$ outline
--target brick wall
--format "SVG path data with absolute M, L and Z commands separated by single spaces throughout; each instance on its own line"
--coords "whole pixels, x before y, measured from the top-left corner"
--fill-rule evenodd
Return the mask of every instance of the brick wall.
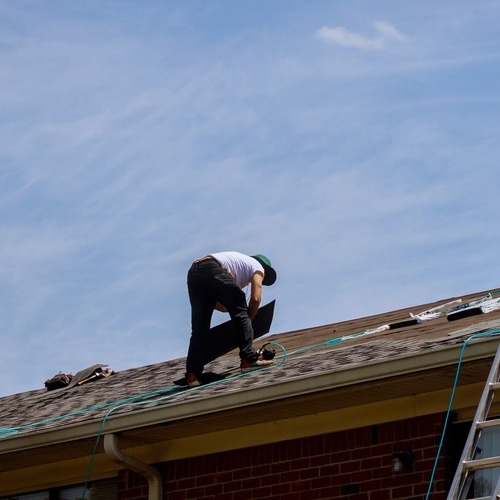
M 358 429 L 206 456 L 166 463 L 159 466 L 165 480 L 164 487 L 166 500 L 186 500 L 191 499 L 218 500 L 275 499 L 282 500 L 341 499 L 358 500 L 423 499 L 427 491 L 445 416 L 440 414 Z M 147 500 L 147 483 L 145 479 L 128 471 L 123 471 L 119 479 L 119 500 Z M 445 470 L 446 457 L 442 455 L 434 480 L 431 500 L 445 499 L 448 485 L 454 471 L 449 468 Z M 392 473 L 392 452 L 413 449 L 415 461 L 411 470 L 400 473 Z

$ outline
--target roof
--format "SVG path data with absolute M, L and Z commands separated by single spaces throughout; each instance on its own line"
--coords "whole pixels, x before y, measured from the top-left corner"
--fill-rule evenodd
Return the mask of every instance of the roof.
M 286 333 L 268 335 L 261 342 L 273 342 L 277 352 L 276 367 L 244 377 L 229 378 L 194 391 L 180 391 L 172 384 L 184 371 L 184 358 L 121 371 L 107 378 L 69 389 L 50 390 L 40 389 L 0 398 L 0 427 L 6 435 L 17 436 L 100 418 L 113 408 L 113 415 L 146 408 L 146 401 L 155 401 L 154 405 L 176 404 L 216 397 L 227 392 L 239 392 L 306 378 L 349 370 L 370 367 L 381 364 L 443 351 L 461 345 L 466 338 L 476 331 L 500 327 L 500 309 L 487 314 L 470 316 L 456 321 L 448 321 L 446 316 L 427 322 L 405 326 L 411 315 L 459 299 L 464 303 L 485 295 L 491 291 L 485 291 L 353 320 Z M 233 351 L 207 366 L 205 371 L 226 372 L 230 377 L 237 361 L 237 353 Z M 390 325 L 391 329 L 377 329 L 383 325 Z M 8 431 L 9 427 L 17 431 L 11 435 Z
M 292 418 L 320 412 L 335 411 L 339 416 L 342 409 L 363 404 L 376 403 L 385 399 L 397 400 L 408 395 L 452 388 L 458 357 L 463 356 L 461 385 L 484 383 L 499 342 L 500 310 L 450 321 L 444 316 L 417 324 L 411 315 L 460 299 L 465 304 L 492 291 L 488 290 L 357 319 L 285 333 L 268 335 L 261 342 L 273 342 L 277 352 L 276 364 L 272 368 L 244 375 L 234 375 L 239 356 L 234 351 L 209 364 L 206 369 L 218 373 L 227 372 L 228 377 L 222 381 L 192 389 L 181 390 L 172 383 L 184 373 L 184 358 L 117 372 L 113 375 L 79 386 L 51 391 L 41 389 L 0 398 L 0 475 L 26 462 L 43 464 L 49 459 L 45 450 L 37 459 L 31 450 L 51 447 L 58 460 L 87 455 L 99 432 L 120 432 L 129 446 L 217 431 L 233 427 L 275 421 L 285 416 Z M 464 341 L 481 330 L 485 335 L 474 339 L 463 352 Z M 435 404 L 442 409 L 446 402 L 441 398 Z

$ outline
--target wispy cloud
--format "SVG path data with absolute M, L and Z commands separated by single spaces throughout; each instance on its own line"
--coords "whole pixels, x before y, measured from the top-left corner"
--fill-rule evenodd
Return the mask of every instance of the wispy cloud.
M 394 43 L 400 43 L 408 40 L 408 37 L 397 29 L 392 24 L 382 21 L 374 22 L 375 34 L 371 37 L 347 30 L 343 27 L 335 27 L 333 28 L 324 26 L 317 31 L 318 38 L 327 43 L 345 47 L 349 47 L 368 51 L 381 50 Z
M 496 195 L 500 150 L 495 80 L 491 76 L 496 58 L 488 39 L 499 31 L 494 15 L 478 14 L 474 3 L 458 28 L 449 23 L 449 10 L 423 0 L 426 7 L 364 1 L 362 10 L 326 1 L 313 10 L 296 1 L 289 6 L 294 23 L 285 23 L 275 2 L 259 2 L 258 16 L 241 15 L 222 21 L 221 12 L 234 9 L 232 0 L 214 0 L 221 9 L 198 9 L 184 2 L 172 17 L 173 0 L 151 0 L 151 9 L 138 8 L 133 0 L 109 3 L 53 1 L 51 10 L 11 1 L 0 36 L 3 65 L 0 74 L 0 158 L 3 168 L 0 180 L 0 330 L 3 336 L 1 393 L 43 386 L 43 381 L 58 371 L 78 370 L 97 362 L 107 362 L 116 370 L 184 355 L 189 335 L 189 307 L 185 279 L 190 260 L 208 252 L 229 249 L 270 254 L 281 276 L 263 299 L 278 299 L 273 331 L 278 332 L 336 321 L 498 285 L 497 234 L 493 231 L 500 204 Z M 379 21 L 368 33 L 352 28 L 373 19 L 374 9 L 380 19 L 397 19 L 394 25 Z M 336 26 L 319 29 L 315 39 L 309 35 L 327 19 L 337 19 Z M 405 58 L 364 57 L 395 52 L 402 46 Z M 318 50 L 318 41 L 336 46 L 354 50 Z M 463 57 L 465 47 L 473 47 L 475 58 Z

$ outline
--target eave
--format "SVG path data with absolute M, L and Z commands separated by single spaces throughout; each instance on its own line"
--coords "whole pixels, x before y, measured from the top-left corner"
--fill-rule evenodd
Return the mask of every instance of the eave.
M 54 416 L 95 403 L 102 409 L 40 426 L 34 426 L 0 440 L 0 496 L 83 482 L 93 455 L 92 478 L 115 476 L 119 467 L 105 456 L 99 434 L 112 433 L 119 436 L 121 446 L 131 455 L 149 464 L 236 449 L 383 423 L 447 411 L 451 390 L 456 380 L 456 368 L 461 353 L 463 358 L 452 410 L 458 419 L 470 419 L 480 395 L 500 338 L 496 335 L 473 339 L 462 353 L 463 340 L 480 331 L 493 330 L 500 326 L 500 311 L 451 323 L 444 319 L 399 330 L 379 333 L 350 340 L 351 333 L 390 322 L 404 320 L 413 308 L 271 337 L 285 344 L 292 357 L 268 371 L 227 379 L 217 386 L 205 386 L 191 391 L 169 392 L 168 386 L 182 367 L 182 359 L 126 371 L 92 385 L 56 394 L 37 391 L 3 399 L 4 415 L 12 426 L 32 422 L 33 417 Z M 115 407 L 113 402 L 140 395 L 163 387 L 168 391 L 155 399 L 149 393 L 147 403 Z M 30 405 L 31 413 L 21 416 L 10 409 L 14 403 Z M 217 360 L 216 371 L 228 365 L 230 358 Z M 330 344 L 332 339 L 346 338 L 346 342 Z M 308 343 L 320 346 L 308 351 Z

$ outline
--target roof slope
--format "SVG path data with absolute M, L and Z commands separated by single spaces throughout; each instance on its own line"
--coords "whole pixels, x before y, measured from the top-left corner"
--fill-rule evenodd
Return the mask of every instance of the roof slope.
M 117 372 L 112 376 L 69 389 L 49 391 L 42 389 L 0 398 L 0 442 L 87 422 L 96 422 L 119 415 L 148 411 L 159 406 L 176 406 L 211 400 L 230 394 L 238 395 L 237 404 L 246 404 L 244 395 L 255 389 L 272 388 L 275 400 L 286 396 L 287 390 L 283 384 L 298 381 L 310 392 L 332 385 L 350 384 L 347 374 L 356 374 L 358 382 L 380 375 L 381 367 L 386 367 L 385 376 L 417 371 L 437 365 L 440 353 L 453 351 L 452 359 L 457 360 L 457 350 L 472 333 L 500 328 L 500 310 L 449 322 L 445 317 L 418 324 L 405 324 L 411 318 L 410 313 L 417 313 L 459 298 L 466 302 L 489 293 L 485 291 L 353 320 L 286 333 L 268 335 L 265 340 L 277 343 L 277 361 L 274 367 L 255 373 L 238 376 L 192 390 L 180 390 L 172 384 L 184 371 L 184 358 Z M 207 371 L 222 372 L 234 369 L 237 362 L 237 353 L 233 351 L 207 366 Z M 427 365 L 408 361 L 425 357 Z M 451 384 L 449 378 L 440 380 L 436 384 Z M 474 369 L 474 377 L 486 376 Z M 395 328 L 379 329 L 383 325 L 391 325 Z M 377 398 L 377 393 L 372 391 L 372 398 Z M 329 379 L 319 380 L 328 374 Z M 287 351 L 281 352 L 280 344 Z M 350 404 L 345 399 L 342 404 Z

